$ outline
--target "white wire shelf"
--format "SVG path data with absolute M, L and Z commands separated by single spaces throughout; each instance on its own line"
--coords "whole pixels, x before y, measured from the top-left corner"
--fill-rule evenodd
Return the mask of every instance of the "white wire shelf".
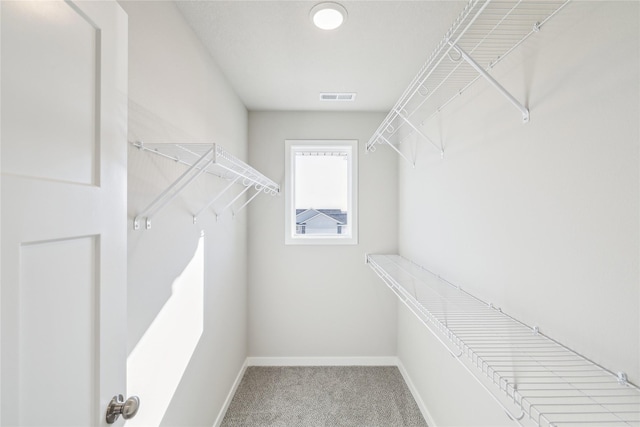
M 523 122 L 529 121 L 529 109 L 514 97 L 491 76 L 489 70 L 532 35 L 537 32 L 560 10 L 571 0 L 470 0 L 436 48 L 367 143 L 366 150 L 374 152 L 377 144 L 387 144 L 403 158 L 414 166 L 416 159 L 410 159 L 397 147 L 414 134 L 431 145 L 444 156 L 443 142 L 436 143 L 425 133 L 423 126 L 432 118 L 479 79 L 483 78 L 497 90 L 520 112 Z
M 640 426 L 640 388 L 628 381 L 624 373 L 613 373 L 539 332 L 537 328 L 528 326 L 399 255 L 367 255 L 367 263 L 411 311 L 492 396 L 517 424 L 522 426 L 533 425 L 545 427 L 578 426 Z
M 279 185 L 250 166 L 232 155 L 216 144 L 190 144 L 158 143 L 148 144 L 140 142 L 132 142 L 131 144 L 141 150 L 150 152 L 188 166 L 188 169 L 151 203 L 134 218 L 134 229 L 140 229 L 140 222 L 144 219 L 146 229 L 151 228 L 151 219 L 164 207 L 182 192 L 191 182 L 204 173 L 210 174 L 229 181 L 228 185 L 205 204 L 198 212 L 193 215 L 193 222 L 196 223 L 198 217 L 216 202 L 236 184 L 241 184 L 245 188 L 215 214 L 219 215 L 225 210 L 231 207 L 248 191 L 252 188 L 256 191 L 248 200 L 235 210 L 234 214 L 242 210 L 256 197 L 262 193 L 277 195 L 280 191 Z

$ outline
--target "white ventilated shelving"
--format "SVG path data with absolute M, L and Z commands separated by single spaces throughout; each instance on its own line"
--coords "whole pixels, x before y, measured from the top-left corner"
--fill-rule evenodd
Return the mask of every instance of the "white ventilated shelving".
M 640 426 L 640 388 L 628 381 L 624 373 L 613 373 L 539 332 L 538 328 L 528 326 L 399 255 L 367 255 L 367 263 L 398 297 L 491 395 L 518 425 L 525 426 L 533 425 L 542 427 L 587 426 L 611 427 L 616 426 Z
M 239 207 L 235 210 L 234 214 L 245 208 L 255 197 L 262 193 L 273 195 L 279 194 L 280 186 L 250 166 L 232 155 L 217 144 L 194 144 L 156 143 L 150 144 L 139 142 L 132 142 L 132 145 L 139 149 L 164 157 L 188 166 L 186 171 L 134 218 L 134 229 L 139 229 L 143 220 L 146 229 L 151 228 L 151 220 L 156 214 L 176 197 L 191 183 L 202 174 L 210 174 L 229 181 L 227 186 L 208 200 L 198 212 L 194 213 L 193 218 L 194 224 L 200 215 L 218 201 L 236 184 L 240 184 L 245 188 L 216 212 L 216 216 L 231 207 L 247 192 L 253 188 L 256 192 Z
M 374 151 L 378 144 L 388 145 L 410 164 L 415 165 L 415 158 L 409 158 L 398 147 L 413 135 L 433 146 L 444 158 L 444 146 L 442 141 L 437 142 L 430 138 L 424 128 L 425 124 L 478 80 L 487 82 L 515 107 L 523 122 L 529 122 L 529 109 L 491 76 L 491 69 L 532 35 L 541 30 L 548 21 L 570 1 L 567 0 L 470 0 L 461 13 L 367 143 L 366 151 Z

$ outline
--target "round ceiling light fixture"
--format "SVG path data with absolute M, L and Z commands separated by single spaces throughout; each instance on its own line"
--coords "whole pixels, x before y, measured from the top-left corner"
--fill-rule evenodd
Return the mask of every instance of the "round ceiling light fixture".
M 324 2 L 316 5 L 311 9 L 310 16 L 312 21 L 316 27 L 325 30 L 332 30 L 341 26 L 347 20 L 347 11 L 341 4 L 330 2 Z

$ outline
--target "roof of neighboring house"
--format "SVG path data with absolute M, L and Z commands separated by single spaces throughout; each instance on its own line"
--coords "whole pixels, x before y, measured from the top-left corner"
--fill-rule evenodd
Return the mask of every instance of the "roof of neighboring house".
M 303 224 L 315 217 L 319 215 L 323 215 L 328 217 L 332 219 L 338 223 L 343 225 L 347 223 L 347 213 L 338 209 L 317 209 L 311 208 L 309 209 L 296 209 L 296 224 Z

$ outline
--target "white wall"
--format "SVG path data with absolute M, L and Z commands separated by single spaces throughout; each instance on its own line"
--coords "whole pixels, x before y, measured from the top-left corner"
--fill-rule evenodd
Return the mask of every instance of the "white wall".
M 129 394 L 141 393 L 141 412 L 127 425 L 209 426 L 213 424 L 246 357 L 246 270 L 247 266 L 246 213 L 233 218 L 227 213 L 217 221 L 211 212 L 205 213 L 197 226 L 192 224 L 191 214 L 201 208 L 226 182 L 211 176 L 201 176 L 179 197 L 156 215 L 149 230 L 129 230 L 129 273 L 128 278 L 129 352 L 142 358 L 143 363 L 129 372 L 129 382 L 133 387 L 152 388 L 143 392 L 130 388 Z M 147 142 L 216 142 L 241 159 L 247 157 L 247 111 L 209 55 L 186 24 L 173 2 L 120 2 L 129 16 L 129 78 L 129 139 Z M 130 147 L 128 212 L 130 221 L 186 169 L 182 165 Z M 204 253 L 198 250 L 200 231 L 204 230 Z M 145 381 L 139 380 L 142 375 L 150 376 Z
M 491 73 L 519 99 L 525 99 L 531 110 L 531 122 L 523 126 L 519 113 L 484 82 L 479 82 L 427 126 L 427 134 L 445 143 L 446 159 L 420 142 L 416 169 L 400 166 L 399 199 L 399 239 L 400 253 L 511 314 L 613 371 L 625 371 L 633 383 L 640 384 L 639 165 L 639 4 L 635 2 L 574 2 Z M 512 425 L 501 411 L 403 307 L 399 309 L 398 354 L 437 425 Z
M 385 115 L 376 113 L 259 112 L 250 112 L 249 117 L 249 157 L 252 165 L 275 180 L 284 183 L 285 139 L 359 139 L 359 245 L 325 246 L 285 245 L 284 195 L 274 199 L 260 198 L 251 203 L 248 225 L 249 247 L 249 355 L 255 357 L 293 357 L 302 358 L 325 357 L 387 357 L 396 355 L 396 307 L 393 297 L 364 263 L 366 252 L 387 253 L 397 251 L 397 166 L 394 157 L 364 155 L 364 145 Z

